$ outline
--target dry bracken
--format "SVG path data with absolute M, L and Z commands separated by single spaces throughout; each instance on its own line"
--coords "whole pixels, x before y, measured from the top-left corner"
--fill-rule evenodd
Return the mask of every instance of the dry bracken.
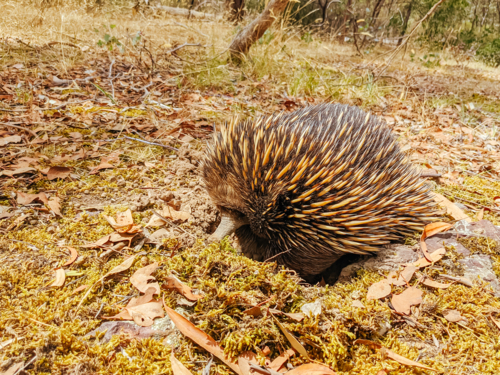
M 240 122 L 234 121 L 225 126 L 207 149 L 203 167 L 203 175 L 208 192 L 222 213 L 222 221 L 214 236 L 217 240 L 234 231 L 245 255 L 258 259 L 270 258 L 297 271 L 305 278 L 322 273 L 345 253 L 365 254 L 379 250 L 380 246 L 422 229 L 425 224 L 433 220 L 434 206 L 427 187 L 414 166 L 406 158 L 385 123 L 356 107 L 336 104 L 324 104 L 304 108 L 288 114 L 283 113 Z

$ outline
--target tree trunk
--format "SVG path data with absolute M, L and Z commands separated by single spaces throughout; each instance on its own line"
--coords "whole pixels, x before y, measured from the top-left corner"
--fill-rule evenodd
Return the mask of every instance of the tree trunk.
M 230 55 L 231 53 L 231 59 L 236 62 L 240 62 L 245 55 L 249 52 L 250 48 L 255 41 L 257 41 L 272 24 L 288 4 L 289 0 L 271 0 L 264 11 L 253 21 L 248 25 L 234 38 L 229 47 Z
M 402 26 L 401 37 L 398 41 L 398 46 L 402 44 L 404 33 L 405 35 L 406 31 L 411 14 L 412 10 L 413 2 L 413 0 L 409 3 L 405 16 L 404 21 Z

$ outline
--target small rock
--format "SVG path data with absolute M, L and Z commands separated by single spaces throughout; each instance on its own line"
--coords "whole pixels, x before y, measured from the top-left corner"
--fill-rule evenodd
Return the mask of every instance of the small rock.
M 173 192 L 169 191 L 170 192 L 167 192 L 161 195 L 160 197 L 163 201 L 167 202 L 173 199 L 174 197 L 174 196 Z
M 36 220 L 30 220 L 30 222 L 28 222 L 32 225 L 37 225 L 38 223 L 38 221 Z
M 177 155 L 170 155 L 169 158 L 172 159 L 176 159 L 177 157 Z
M 117 182 L 117 185 L 118 187 L 122 187 L 126 186 L 126 182 L 123 180 L 121 180 Z
M 54 226 L 49 226 L 46 231 L 51 234 L 55 233 L 56 230 Z
M 129 208 L 130 208 L 132 212 L 134 212 L 138 210 L 138 207 L 135 205 L 130 205 Z
M 171 201 L 167 204 L 176 210 L 180 210 L 182 202 L 178 199 L 175 199 Z
M 83 190 L 83 192 L 82 193 L 86 195 L 89 194 L 89 190 Z
M 192 188 L 196 187 L 197 183 L 195 181 L 191 181 L 188 186 L 191 188 Z
M 144 267 L 148 265 L 149 263 L 149 261 L 147 257 L 143 256 L 142 258 L 141 256 L 141 265 Z
M 101 198 L 106 198 L 107 197 L 107 193 L 103 192 L 101 195 Z
M 301 311 L 306 315 L 312 314 L 313 316 L 317 316 L 321 314 L 322 307 L 320 301 L 314 301 L 316 302 L 306 304 L 301 307 Z

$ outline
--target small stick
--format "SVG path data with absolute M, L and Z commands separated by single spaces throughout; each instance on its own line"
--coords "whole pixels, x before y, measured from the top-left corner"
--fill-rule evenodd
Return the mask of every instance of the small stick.
M 151 145 L 158 146 L 169 149 L 175 151 L 179 151 L 176 148 L 158 143 L 148 141 L 140 139 L 127 136 L 123 136 L 123 138 L 140 142 L 145 143 Z
M 163 216 L 158 213 L 157 211 L 153 210 L 153 213 L 159 217 L 166 222 L 180 230 L 189 235 L 195 238 L 196 240 L 196 236 L 188 232 L 179 226 Z
M 288 250 L 281 252 L 265 260 L 264 263 L 268 262 L 273 259 L 283 254 L 287 253 L 291 251 L 291 249 L 288 249 Z
M 19 126 L 6 123 L 0 122 L 0 125 L 7 126 L 7 127 L 11 127 L 26 131 L 27 132 L 28 132 L 36 137 L 37 137 L 37 134 L 34 132 L 26 128 Z
M 185 47 L 192 46 L 197 47 L 201 47 L 205 48 L 207 46 L 202 45 L 199 43 L 195 44 L 191 43 L 185 43 L 168 51 L 165 52 L 168 53 L 172 53 Z
M 446 279 L 452 280 L 467 286 L 472 287 L 473 285 L 471 281 L 466 278 L 462 277 L 456 277 L 444 274 L 440 274 L 439 276 Z

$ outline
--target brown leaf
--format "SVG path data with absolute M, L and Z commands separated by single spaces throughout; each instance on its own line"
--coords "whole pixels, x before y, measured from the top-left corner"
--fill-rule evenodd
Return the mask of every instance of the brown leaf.
M 149 287 L 145 292 L 145 294 L 139 297 L 132 298 L 129 302 L 126 307 L 127 308 L 133 307 L 151 302 L 154 298 L 153 299 L 154 294 L 157 294 L 156 291 L 155 287 Z
M 391 283 L 388 279 L 384 279 L 380 281 L 375 283 L 369 287 L 367 295 L 367 300 L 378 299 L 384 298 L 384 297 L 388 296 L 391 292 Z
M 21 362 L 17 363 L 8 368 L 6 371 L 1 373 L 1 375 L 13 375 L 17 373 L 18 373 L 19 370 L 24 367 L 24 362 Z
M 47 179 L 49 180 L 53 180 L 59 178 L 64 179 L 68 177 L 71 171 L 71 169 L 66 167 L 59 167 L 55 166 L 57 167 L 50 167 L 47 173 Z
M 67 247 L 69 250 L 71 255 L 69 260 L 64 264 L 60 267 L 65 267 L 70 265 L 77 259 L 78 255 L 78 254 L 77 250 L 71 247 Z
M 432 261 L 430 255 L 427 250 L 427 246 L 425 242 L 425 239 L 432 236 L 436 234 L 447 230 L 451 228 L 453 225 L 448 223 L 442 222 L 437 222 L 426 225 L 425 227 L 420 240 L 420 244 L 422 251 L 424 255 L 427 260 Z
M 247 315 L 251 315 L 255 317 L 261 316 L 263 315 L 262 312 L 261 308 L 259 306 L 255 306 L 253 307 L 242 312 L 242 313 Z
M 441 283 L 433 280 L 427 277 L 423 277 L 419 279 L 423 285 L 433 288 L 440 289 L 446 289 L 452 285 L 454 284 L 450 283 Z
M 398 295 L 393 295 L 391 302 L 393 306 L 396 311 L 409 316 L 411 312 L 410 307 L 413 305 L 419 305 L 422 301 L 422 291 L 414 287 L 410 287 L 400 294 Z
M 129 269 L 133 264 L 135 260 L 135 258 L 140 254 L 136 254 L 131 256 L 124 261 L 122 263 L 115 267 L 107 273 L 104 277 L 108 277 L 108 276 L 122 272 Z
M 273 370 L 277 371 L 286 363 L 288 359 L 296 354 L 296 351 L 293 349 L 288 349 L 277 357 L 271 363 L 268 367 Z
M 130 281 L 140 292 L 144 293 L 150 288 L 154 288 L 155 292 L 154 294 L 160 294 L 160 287 L 158 283 L 152 283 L 148 284 L 148 281 L 156 279 L 151 275 L 158 267 L 158 263 L 156 262 L 149 265 L 139 269 L 130 277 Z
M 298 322 L 301 322 L 305 317 L 306 316 L 302 313 L 283 313 L 283 315 L 287 316 L 289 318 Z
M 56 196 L 54 196 L 48 201 L 48 205 L 51 210 L 58 216 L 62 217 L 60 201 L 60 198 Z
M 0 146 L 3 146 L 10 143 L 16 143 L 21 142 L 22 138 L 20 136 L 16 135 L 12 136 L 11 136 L 0 138 Z
M 451 322 L 467 321 L 467 319 L 462 316 L 461 315 L 459 311 L 455 310 L 449 310 L 445 312 L 444 311 L 443 315 L 445 318 L 447 320 Z
M 64 285 L 66 276 L 65 273 L 65 271 L 61 268 L 60 268 L 56 270 L 56 278 L 54 282 L 49 286 L 53 287 L 61 287 Z
M 242 375 L 252 375 L 250 368 L 250 363 L 257 364 L 258 364 L 258 362 L 257 357 L 255 353 L 248 351 L 244 351 L 246 352 L 241 353 L 239 357 L 238 358 L 238 365 L 240 368 Z M 254 372 L 253 372 L 254 375 L 256 373 Z
M 238 365 L 226 356 L 223 350 L 215 340 L 204 332 L 199 329 L 186 319 L 175 311 L 167 306 L 164 303 L 164 307 L 168 315 L 177 328 L 186 336 L 212 354 L 217 357 L 227 365 L 235 372 L 240 375 L 243 375 Z
M 172 275 L 166 278 L 166 283 L 162 284 L 162 288 L 170 290 L 175 290 L 189 300 L 194 301 L 196 301 L 204 297 L 201 295 L 197 295 L 193 294 L 191 288 L 188 286 L 184 284 L 176 277 Z
M 410 282 L 414 274 L 417 269 L 418 268 L 413 265 L 407 265 L 404 269 L 399 275 L 398 279 L 392 281 L 392 284 L 397 286 L 401 286 L 406 285 Z
M 356 300 L 352 301 L 351 305 L 352 307 L 365 308 L 364 304 L 360 301 L 359 300 Z
M 314 363 L 309 363 L 311 364 L 306 364 L 299 366 L 295 368 L 290 371 L 286 372 L 286 375 L 336 375 L 337 373 L 331 370 L 329 367 L 321 365 Z
M 442 195 L 434 192 L 432 192 L 433 197 L 436 202 L 446 208 L 448 214 L 454 218 L 456 220 L 465 220 L 469 222 L 473 221 L 468 216 L 468 215 L 464 213 L 461 209 Z
M 88 173 L 91 174 L 97 174 L 100 170 L 105 169 L 115 168 L 116 167 L 106 161 L 101 161 L 101 163 L 97 166 L 91 169 L 92 170 Z
M 483 219 L 484 215 L 484 207 L 482 208 L 477 212 L 477 216 L 476 217 L 477 221 L 481 221 Z
M 5 175 L 11 177 L 15 176 L 13 175 L 21 174 L 29 172 L 36 172 L 36 170 L 35 168 L 27 167 L 22 167 L 12 171 L 6 170 L 0 171 L 0 176 Z
M 16 192 L 17 198 L 17 203 L 21 205 L 27 205 L 31 203 L 35 200 L 37 200 L 43 203 L 48 205 L 48 201 L 47 197 L 44 192 L 37 194 L 29 194 L 20 192 Z
M 164 317 L 164 313 L 161 302 L 149 302 L 151 303 L 142 304 L 137 306 L 131 307 L 126 309 L 129 313 L 136 324 L 143 327 L 151 326 L 154 322 L 154 318 L 158 317 L 162 318 Z
M 494 319 L 492 315 L 490 315 L 490 318 L 495 325 L 496 325 L 499 330 L 500 330 L 500 322 Z
M 86 289 L 87 287 L 88 289 L 88 285 L 82 285 L 78 287 L 71 293 L 73 295 L 78 293 Z
M 190 213 L 182 211 L 177 211 L 169 206 L 165 206 L 163 210 L 158 212 L 162 216 L 173 221 L 185 222 L 191 217 Z M 153 215 L 145 227 L 159 226 L 163 226 L 167 223 L 165 221 L 155 214 Z
M 176 359 L 174 355 L 174 351 L 172 349 L 171 356 L 171 364 L 173 375 L 193 375 L 180 361 Z
M 421 258 L 417 261 L 411 264 L 412 265 L 418 268 L 426 267 L 427 266 L 438 261 L 446 254 L 446 250 L 444 248 L 440 248 L 430 254 L 431 261 L 429 261 L 425 258 Z
M 290 343 L 295 350 L 303 356 L 308 359 L 309 359 L 308 353 L 307 352 L 303 345 L 283 326 L 282 325 L 275 317 L 274 319 L 276 323 Z
M 396 361 L 401 364 L 408 366 L 420 368 L 433 371 L 438 371 L 414 361 L 406 358 L 396 353 L 391 350 L 384 347 L 382 345 L 369 340 L 361 339 L 357 339 L 353 344 L 362 344 L 367 345 L 382 352 L 389 358 Z

